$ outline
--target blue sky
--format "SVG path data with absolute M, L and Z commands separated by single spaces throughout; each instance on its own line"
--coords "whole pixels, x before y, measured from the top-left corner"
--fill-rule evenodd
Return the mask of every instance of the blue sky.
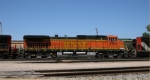
M 80 35 L 96 35 L 96 31 L 95 29 L 97 26 L 98 30 L 98 34 L 101 35 L 116 35 L 120 38 L 136 38 L 137 36 L 141 36 L 143 32 L 147 32 L 146 27 L 150 22 L 149 21 L 149 0 L 0 0 L 0 22 L 2 22 L 2 29 L 3 34 L 8 34 L 12 35 L 12 39 L 15 40 L 22 40 L 24 35 L 46 35 L 53 36 L 57 33 L 60 37 L 65 35 L 75 37 L 73 36 Z

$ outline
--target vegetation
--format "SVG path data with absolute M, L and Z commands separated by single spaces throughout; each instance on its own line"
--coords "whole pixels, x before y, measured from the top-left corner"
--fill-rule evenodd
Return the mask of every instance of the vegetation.
M 150 35 L 149 33 L 147 33 L 150 32 L 150 24 L 146 26 L 147 30 L 149 32 L 145 32 L 143 33 L 143 37 L 149 37 Z
M 150 32 L 150 24 L 146 26 L 148 32 Z

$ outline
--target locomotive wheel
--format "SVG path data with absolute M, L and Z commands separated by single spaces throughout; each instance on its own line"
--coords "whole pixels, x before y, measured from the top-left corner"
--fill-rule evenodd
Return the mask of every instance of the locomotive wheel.
M 42 54 L 40 53 L 38 53 L 34 56 L 36 56 L 36 58 L 42 58 Z
M 133 58 L 133 56 L 132 52 L 129 52 L 128 58 L 129 56 L 129 58 Z
M 25 57 L 26 59 L 30 59 L 31 57 L 31 53 L 25 53 Z
M 2 52 L 2 57 L 0 58 L 4 59 L 8 59 L 8 58 L 7 54 L 3 53 Z
M 98 59 L 99 58 L 104 58 L 104 55 L 99 53 Z
M 4 59 L 5 59 L 4 53 L 2 53 L 1 58 Z
M 56 61 L 58 62 L 58 63 L 63 61 L 59 58 L 58 57 Z
M 98 58 L 104 58 L 104 55 L 101 53 L 97 53 L 96 56 L 96 58 L 100 59 Z
M 133 55 L 131 54 L 130 53 L 129 58 L 133 58 Z
M 122 58 L 123 56 L 124 55 L 120 54 L 116 57 L 118 58 Z
M 113 53 L 109 53 L 108 58 L 114 58 L 113 55 Z
M 128 53 L 129 55 L 128 51 L 124 51 L 123 57 L 126 58 L 128 58 Z
M 52 56 L 52 58 L 56 58 L 57 57 L 56 53 L 53 53 Z

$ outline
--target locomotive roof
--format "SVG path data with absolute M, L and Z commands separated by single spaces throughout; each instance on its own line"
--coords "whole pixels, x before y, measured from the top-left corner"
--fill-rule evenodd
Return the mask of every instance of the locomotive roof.
M 75 37 L 57 37 L 59 36 L 49 37 L 52 39 L 106 39 L 107 36 L 103 35 L 78 35 Z
M 45 40 L 45 38 L 48 39 L 49 39 L 49 36 L 45 35 L 24 35 L 24 37 L 22 38 L 27 39 L 40 38 L 44 38 Z
M 76 37 L 49 37 L 52 39 L 76 39 Z
M 132 38 L 119 38 L 119 40 L 132 40 Z
M 0 35 L 0 38 L 3 38 L 6 37 L 4 38 L 11 37 L 11 35 Z
M 106 39 L 107 36 L 105 35 L 77 35 L 76 37 L 79 39 Z
M 51 37 L 47 35 L 24 35 L 24 37 L 22 38 L 27 39 L 39 38 L 43 38 L 46 39 L 44 38 L 49 39 L 47 38 L 54 39 L 106 39 L 108 37 L 105 35 L 78 35 L 75 37 L 58 37 L 58 35 L 56 35 L 52 37 Z

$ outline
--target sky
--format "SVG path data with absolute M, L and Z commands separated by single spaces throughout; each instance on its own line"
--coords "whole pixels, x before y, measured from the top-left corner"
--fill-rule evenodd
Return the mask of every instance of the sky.
M 98 35 L 115 35 L 119 37 L 120 38 L 135 38 L 142 35 L 143 32 L 147 32 L 146 26 L 150 23 L 149 18 L 150 1 L 148 0 L 0 0 L 0 21 L 2 24 L 2 34 L 9 35 L 11 35 L 13 40 L 23 40 L 23 36 L 26 35 L 46 35 L 53 36 L 57 34 L 59 35 L 57 36 L 62 36 L 66 35 L 69 37 L 76 37 L 76 35 L 96 35 L 96 27 L 98 30 Z

